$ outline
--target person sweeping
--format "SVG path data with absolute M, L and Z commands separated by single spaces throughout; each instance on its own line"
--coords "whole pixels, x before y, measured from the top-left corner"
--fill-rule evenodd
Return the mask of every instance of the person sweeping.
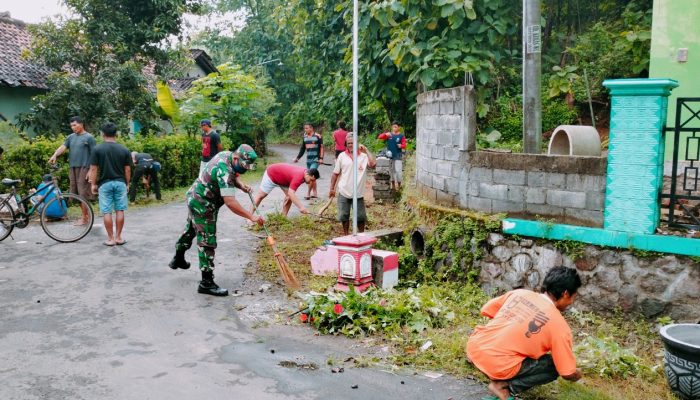
M 184 231 L 177 241 L 175 255 L 168 265 L 172 269 L 189 269 L 190 263 L 185 260 L 185 252 L 191 247 L 193 239 L 197 238 L 199 265 L 202 275 L 198 288 L 198 293 L 219 296 L 228 296 L 228 290 L 220 287 L 214 282 L 214 256 L 217 245 L 216 240 L 216 225 L 219 208 L 225 205 L 234 213 L 262 226 L 265 220 L 260 216 L 255 216 L 237 201 L 234 195 L 236 187 L 247 193 L 251 191 L 250 187 L 239 181 L 238 176 L 253 168 L 257 155 L 251 146 L 243 144 L 234 152 L 226 151 L 216 154 L 206 165 L 187 193 L 187 203 L 189 212 Z
M 561 313 L 576 299 L 581 280 L 575 268 L 555 267 L 548 272 L 544 280 L 542 294 L 523 289 L 514 290 L 489 301 L 481 310 L 481 314 L 491 319 L 486 326 L 477 326 L 467 342 L 466 353 L 469 360 L 490 379 L 488 390 L 496 396 L 492 399 L 508 400 L 530 388 L 552 382 L 560 376 L 565 380 L 576 381 L 582 377 L 581 371 L 576 366 L 571 329 Z

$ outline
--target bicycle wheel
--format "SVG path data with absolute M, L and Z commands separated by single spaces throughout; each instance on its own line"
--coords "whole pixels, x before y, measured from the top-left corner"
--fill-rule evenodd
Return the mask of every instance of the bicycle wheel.
M 43 207 L 40 218 L 42 228 L 48 236 L 57 241 L 65 243 L 70 242 L 74 242 L 81 239 L 88 234 L 93 225 L 94 219 L 94 214 L 91 206 L 85 199 L 80 196 L 72 194 L 61 194 L 56 196 Z M 84 220 L 83 214 L 87 213 L 87 221 Z
M 0 241 L 1 241 L 8 237 L 11 233 L 14 227 L 14 214 L 9 204 L 5 204 L 0 207 Z

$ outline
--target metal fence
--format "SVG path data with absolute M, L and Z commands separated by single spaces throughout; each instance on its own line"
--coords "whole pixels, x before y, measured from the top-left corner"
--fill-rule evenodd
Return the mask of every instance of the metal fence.
M 665 135 L 672 135 L 673 156 L 670 178 L 666 177 L 663 191 L 660 196 L 662 207 L 662 221 L 667 222 L 669 227 L 700 230 L 700 110 L 700 97 L 696 98 L 677 98 L 674 126 L 665 128 Z

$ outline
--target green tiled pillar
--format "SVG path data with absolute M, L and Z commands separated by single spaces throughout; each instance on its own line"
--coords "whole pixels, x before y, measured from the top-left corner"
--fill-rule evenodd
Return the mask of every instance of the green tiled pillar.
M 664 143 L 662 133 L 666 120 L 668 97 L 672 89 L 679 85 L 674 79 L 620 79 L 603 81 L 603 85 L 609 89 L 611 94 L 611 112 L 604 223 L 604 229 L 615 231 L 652 234 L 657 228 L 660 217 L 659 194 L 663 184 L 663 165 Z

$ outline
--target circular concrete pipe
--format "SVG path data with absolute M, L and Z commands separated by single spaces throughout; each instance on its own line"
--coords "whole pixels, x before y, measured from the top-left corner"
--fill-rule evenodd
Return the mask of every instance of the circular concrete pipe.
M 593 126 L 562 125 L 557 127 L 551 137 L 548 147 L 548 155 L 592 156 L 601 157 L 601 143 L 598 131 Z
M 427 239 L 427 229 L 423 227 L 419 227 L 414 229 L 410 234 L 410 247 L 413 254 L 418 258 L 422 258 L 425 253 L 425 243 Z

